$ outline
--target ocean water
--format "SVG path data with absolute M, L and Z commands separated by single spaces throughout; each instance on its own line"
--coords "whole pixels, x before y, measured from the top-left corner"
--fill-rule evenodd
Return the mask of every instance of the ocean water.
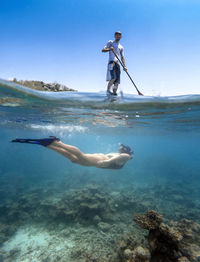
M 132 217 L 135 213 L 153 209 L 164 215 L 166 220 L 178 220 L 186 218 L 200 223 L 200 95 L 194 95 L 171 97 L 142 97 L 125 94 L 116 98 L 107 97 L 105 93 L 51 93 L 35 91 L 1 80 L 0 85 L 0 136 L 1 140 L 0 161 L 0 223 L 13 229 L 4 231 L 4 237 L 1 241 L 1 255 L 5 261 L 78 261 L 90 261 L 88 253 L 93 259 L 102 258 L 98 261 L 112 261 L 106 258 L 110 251 L 114 257 L 114 251 L 121 236 L 133 229 Z M 117 151 L 120 143 L 130 146 L 134 151 L 134 157 L 120 170 L 101 169 L 76 165 L 57 153 L 40 146 L 14 143 L 9 143 L 14 138 L 43 138 L 51 135 L 57 136 L 65 143 L 76 146 L 86 153 L 107 153 Z M 100 206 L 82 210 L 88 204 L 98 202 Z M 62 212 L 66 209 L 75 214 L 64 217 Z M 93 197 L 101 194 L 102 201 L 98 201 Z M 94 236 L 97 240 L 94 244 Z

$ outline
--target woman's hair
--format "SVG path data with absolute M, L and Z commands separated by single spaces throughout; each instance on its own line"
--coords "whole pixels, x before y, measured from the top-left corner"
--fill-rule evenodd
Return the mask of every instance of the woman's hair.
M 130 155 L 131 157 L 134 153 L 134 151 L 128 146 L 121 144 L 120 143 L 119 153 L 125 153 Z

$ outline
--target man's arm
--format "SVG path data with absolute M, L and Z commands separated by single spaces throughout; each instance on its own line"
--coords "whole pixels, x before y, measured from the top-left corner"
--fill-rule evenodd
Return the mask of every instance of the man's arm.
M 98 167 L 105 168 L 106 168 L 113 164 L 113 163 L 117 164 L 116 163 L 119 165 L 122 165 L 126 163 L 130 158 L 130 156 L 129 155 L 124 153 L 125 154 L 121 154 L 117 156 L 115 156 L 113 157 L 108 160 L 99 161 L 98 163 Z
M 108 48 L 106 45 L 102 50 L 102 52 L 106 52 L 114 50 L 114 48 L 112 46 Z
M 112 41 L 111 40 L 109 41 L 108 42 L 104 48 L 103 47 L 102 52 L 108 52 L 114 50 L 114 49 L 112 45 Z

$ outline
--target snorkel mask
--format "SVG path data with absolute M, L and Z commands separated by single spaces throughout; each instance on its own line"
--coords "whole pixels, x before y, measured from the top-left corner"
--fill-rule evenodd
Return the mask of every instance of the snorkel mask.
M 130 150 L 132 149 L 128 146 L 121 144 L 120 143 L 119 153 L 125 153 L 130 155 L 131 157 L 132 158 L 133 158 L 133 154 L 134 154 L 133 150 Z

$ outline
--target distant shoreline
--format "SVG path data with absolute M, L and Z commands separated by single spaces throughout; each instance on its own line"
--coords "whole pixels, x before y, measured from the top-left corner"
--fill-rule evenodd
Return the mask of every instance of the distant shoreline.
M 9 82 L 11 82 L 25 86 L 36 90 L 43 91 L 60 92 L 76 91 L 77 93 L 77 90 L 72 89 L 67 87 L 67 86 L 57 83 L 46 83 L 42 81 L 28 80 L 17 80 L 15 77 L 14 79 Z

